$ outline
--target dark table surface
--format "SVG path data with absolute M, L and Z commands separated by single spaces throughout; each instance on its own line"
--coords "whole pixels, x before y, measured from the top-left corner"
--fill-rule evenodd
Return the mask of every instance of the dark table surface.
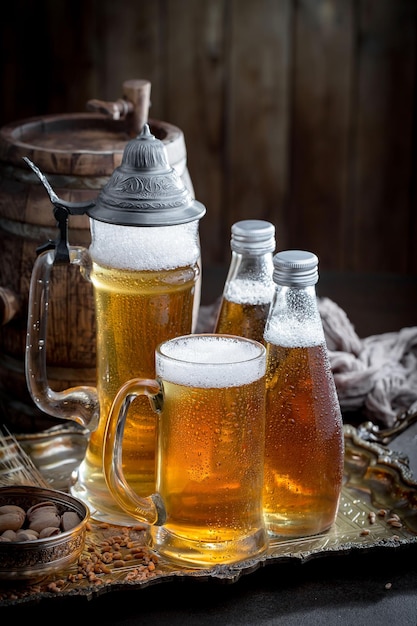
M 260 625 L 283 624 L 287 626 L 337 626 L 415 626 L 417 622 L 417 551 L 415 543 L 405 549 L 386 552 L 349 555 L 341 557 L 324 557 L 301 565 L 287 564 L 266 567 L 244 577 L 232 584 L 197 582 L 186 580 L 171 582 L 137 590 L 116 592 L 88 601 L 83 598 L 49 599 L 34 606 L 20 606 L 0 609 L 0 617 L 3 624 L 13 624 L 15 620 L 39 620 L 41 624 L 61 624 L 64 618 L 75 624 L 118 624 L 128 626 L 136 624 L 177 626 L 190 625 Z
M 1 624 L 9 624 L 18 619 L 37 620 L 44 624 L 60 624 L 64 618 L 74 624 L 108 624 L 129 626 L 134 624 L 189 625 L 261 625 L 283 624 L 287 626 L 321 625 L 366 626 L 417 626 L 417 543 L 388 549 L 378 548 L 335 556 L 327 555 L 302 563 L 282 562 L 268 565 L 231 583 L 183 579 L 138 589 L 116 591 L 90 600 L 74 597 L 48 599 L 34 604 L 0 608 Z M 399 330 L 403 327 L 417 325 L 417 277 L 322 273 L 317 294 L 331 298 L 344 309 L 360 337 Z M 227 268 L 209 268 L 203 272 L 202 304 L 211 304 L 221 291 Z M 417 423 L 389 445 L 400 452 L 405 446 L 413 467 L 417 467 Z

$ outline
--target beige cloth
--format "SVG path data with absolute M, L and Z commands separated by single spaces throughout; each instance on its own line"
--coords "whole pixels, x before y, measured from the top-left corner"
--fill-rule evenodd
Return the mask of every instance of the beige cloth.
M 399 331 L 370 336 L 364 339 L 360 339 L 345 312 L 334 302 L 328 298 L 318 298 L 318 304 L 341 408 L 346 411 L 364 410 L 370 420 L 383 427 L 392 427 L 400 414 L 406 410 L 413 412 L 417 411 L 417 327 L 404 328 Z M 218 299 L 213 305 L 201 307 L 196 332 L 212 332 L 220 300 Z
M 405 410 L 412 412 L 417 411 L 417 327 L 403 328 L 399 331 L 370 336 L 360 340 L 343 310 L 335 303 L 327 298 L 320 298 L 318 302 L 333 372 L 342 410 L 351 410 L 364 409 L 372 421 L 384 427 L 392 427 L 398 416 Z

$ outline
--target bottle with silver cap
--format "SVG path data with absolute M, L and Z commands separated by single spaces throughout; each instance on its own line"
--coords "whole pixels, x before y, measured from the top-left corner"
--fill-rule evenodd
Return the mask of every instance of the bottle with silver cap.
M 253 219 L 239 221 L 232 225 L 231 234 L 231 261 L 222 296 L 215 326 L 215 332 L 238 335 L 263 342 L 263 333 L 271 301 L 274 293 L 273 270 L 273 253 L 275 249 L 275 228 L 273 224 L 267 221 Z
M 265 519 L 270 536 L 293 537 L 313 535 L 326 531 L 335 522 L 342 485 L 344 444 L 342 416 L 330 363 L 321 319 L 318 308 L 315 287 L 318 280 L 318 257 L 311 252 L 300 250 L 288 250 L 277 253 L 273 258 L 275 291 L 264 333 L 267 351 L 266 396 L 266 437 L 263 499 Z

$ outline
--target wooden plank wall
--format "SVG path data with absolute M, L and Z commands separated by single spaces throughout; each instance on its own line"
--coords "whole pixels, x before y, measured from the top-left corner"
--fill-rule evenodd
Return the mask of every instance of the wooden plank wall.
M 207 206 L 207 214 L 200 224 L 204 264 L 229 264 L 230 227 L 235 220 L 255 217 L 270 220 L 276 225 L 278 249 L 299 247 L 316 251 L 323 269 L 417 274 L 416 163 L 416 100 L 417 0 L 117 0 L 13 0 L 0 23 L 0 125 L 31 116 L 82 111 L 90 98 L 119 99 L 123 80 L 146 77 L 152 84 L 150 116 L 179 126 L 185 134 L 189 168 L 197 198 Z

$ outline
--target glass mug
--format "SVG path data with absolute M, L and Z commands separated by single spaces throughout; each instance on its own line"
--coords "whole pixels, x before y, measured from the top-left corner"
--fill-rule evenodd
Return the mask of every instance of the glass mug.
M 128 524 L 132 521 L 120 510 L 109 493 L 102 470 L 103 439 L 108 412 L 116 392 L 124 382 L 135 376 L 154 377 L 154 355 L 156 346 L 165 340 L 193 331 L 198 311 L 201 281 L 201 255 L 198 222 L 207 210 L 193 196 L 169 162 L 164 144 L 150 133 L 149 125 L 145 124 L 140 135 L 126 144 L 121 165 L 117 167 L 94 201 L 78 203 L 63 200 L 58 197 L 43 174 L 30 160 L 25 159 L 48 191 L 59 227 L 60 238 L 41 248 L 32 272 L 29 297 L 25 368 L 28 389 L 37 407 L 54 417 L 76 421 L 90 431 L 85 457 L 71 477 L 70 493 L 87 504 L 94 519 L 115 524 Z M 96 352 L 96 387 L 80 384 L 57 392 L 49 386 L 46 354 L 51 349 L 47 322 L 51 293 L 49 288 L 55 264 L 69 264 L 79 267 L 84 278 L 92 284 L 95 308 Z M 140 398 L 130 413 L 124 441 L 124 471 L 131 485 L 144 496 L 155 489 L 155 420 L 147 398 Z M 85 214 L 90 218 L 91 244 L 88 248 L 68 245 L 67 234 L 69 216 Z M 67 319 L 66 301 L 56 302 L 62 321 Z M 79 331 L 82 337 L 83 327 L 81 323 Z
M 267 538 L 262 509 L 262 498 L 265 422 L 265 385 L 266 349 L 258 342 L 237 336 L 209 334 L 190 334 L 160 343 L 155 352 L 156 379 L 133 378 L 123 385 L 116 395 L 108 417 L 103 452 L 103 471 L 110 491 L 120 507 L 137 520 L 150 524 L 148 543 L 162 556 L 172 561 L 194 567 L 207 567 L 247 560 L 261 555 L 267 550 Z M 156 493 L 146 497 L 139 496 L 129 484 L 123 472 L 122 451 L 123 432 L 130 404 L 139 396 L 148 396 L 157 422 L 157 466 Z

